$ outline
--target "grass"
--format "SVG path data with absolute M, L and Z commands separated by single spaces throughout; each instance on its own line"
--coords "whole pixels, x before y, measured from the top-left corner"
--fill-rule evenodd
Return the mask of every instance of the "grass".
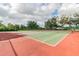
M 65 37 L 63 36 L 65 36 L 70 32 L 66 31 L 23 31 L 21 32 L 32 37 L 36 39 L 37 40 L 39 40 L 46 43 L 51 44 L 55 44 L 60 40 L 63 38 Z

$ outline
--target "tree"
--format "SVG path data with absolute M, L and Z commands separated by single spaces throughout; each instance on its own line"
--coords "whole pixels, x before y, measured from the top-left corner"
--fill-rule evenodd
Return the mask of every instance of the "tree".
M 58 27 L 57 21 L 57 17 L 53 17 L 51 20 L 52 24 L 52 28 L 55 29 Z
M 64 25 L 69 23 L 69 21 L 68 17 L 64 16 L 62 16 L 59 22 L 63 28 Z
M 27 28 L 30 29 L 39 29 L 39 25 L 34 21 L 28 21 Z
M 0 23 L 0 31 L 6 31 L 6 29 L 7 29 L 5 25 Z
M 21 24 L 19 27 L 20 30 L 26 30 L 26 26 Z
M 52 18 L 45 22 L 45 28 L 47 29 L 51 29 L 49 30 L 53 29 L 56 29 L 58 26 L 57 21 L 57 17 L 52 17 Z
M 16 30 L 20 30 L 20 25 L 16 24 L 14 25 Z
M 73 28 L 71 27 L 72 23 L 70 19 L 70 17 L 66 16 L 62 16 L 59 22 L 61 24 L 61 28 L 62 26 L 64 30 L 65 28 L 67 30 Z M 68 25 L 70 26 L 67 26 Z M 65 26 L 66 27 L 64 27 L 64 26 Z
M 52 29 L 52 23 L 49 19 L 46 23 L 45 21 L 45 28 L 49 30 Z
M 77 13 L 74 14 L 74 18 L 73 22 L 74 22 L 76 26 L 76 28 L 79 23 L 79 14 Z
M 0 31 L 6 31 L 6 27 L 3 23 L 2 25 L 2 21 L 0 21 Z
M 10 23 L 8 23 L 7 30 L 11 31 L 15 31 L 16 29 L 14 25 Z
M 62 24 L 62 28 L 65 24 L 69 24 L 69 28 L 74 31 L 77 26 L 78 23 L 79 25 L 79 18 L 77 18 L 78 14 L 76 17 L 76 15 L 73 17 L 65 17 L 67 16 L 61 17 L 60 23 Z

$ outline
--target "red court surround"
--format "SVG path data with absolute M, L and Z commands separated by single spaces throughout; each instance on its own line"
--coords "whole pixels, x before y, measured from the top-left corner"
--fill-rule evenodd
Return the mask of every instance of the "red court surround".
M 0 41 L 0 55 L 5 56 L 16 56 L 14 55 L 21 56 L 76 56 L 74 55 L 79 56 L 79 32 L 75 32 L 73 33 L 72 33 L 69 35 L 61 42 L 55 47 L 46 45 L 46 44 L 36 41 L 26 37 L 20 36 L 19 36 L 15 38 L 10 38 L 10 42 L 9 40 L 4 40 Z

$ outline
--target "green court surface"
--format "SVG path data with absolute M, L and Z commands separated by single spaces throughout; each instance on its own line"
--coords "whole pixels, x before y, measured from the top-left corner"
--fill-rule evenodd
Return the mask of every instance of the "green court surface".
M 70 33 L 67 31 L 27 31 L 23 33 L 25 33 L 25 34 L 30 36 L 36 40 L 38 40 L 45 43 L 50 44 L 55 44 L 61 40 L 65 38 L 64 37 L 68 34 Z

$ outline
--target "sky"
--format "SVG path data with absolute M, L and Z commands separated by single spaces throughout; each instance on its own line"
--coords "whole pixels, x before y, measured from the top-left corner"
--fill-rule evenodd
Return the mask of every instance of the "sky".
M 25 24 L 23 25 L 27 24 L 27 21 L 35 21 L 41 26 L 43 26 L 45 21 L 46 21 L 52 17 L 55 16 L 61 16 L 65 15 L 68 16 L 72 16 L 76 13 L 79 13 L 79 4 L 77 3 L 0 3 L 0 21 L 4 21 L 2 22 L 6 24 L 8 23 L 19 24 Z

